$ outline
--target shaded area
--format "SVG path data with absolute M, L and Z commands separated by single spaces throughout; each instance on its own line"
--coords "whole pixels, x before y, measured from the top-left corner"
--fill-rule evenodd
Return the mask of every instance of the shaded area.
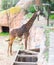
M 2 32 L 9 32 L 9 27 L 2 26 Z

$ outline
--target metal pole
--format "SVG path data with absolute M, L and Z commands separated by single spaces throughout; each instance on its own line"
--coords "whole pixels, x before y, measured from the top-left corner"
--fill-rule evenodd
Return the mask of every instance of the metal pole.
M 38 22 L 39 20 L 39 14 L 38 16 Z M 38 7 L 38 12 L 39 10 L 39 5 Z

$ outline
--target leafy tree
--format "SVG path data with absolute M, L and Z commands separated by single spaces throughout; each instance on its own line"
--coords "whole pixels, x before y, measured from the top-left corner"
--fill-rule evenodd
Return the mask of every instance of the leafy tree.
M 10 2 L 7 0 L 2 0 L 2 9 L 5 10 L 11 7 L 11 2 Z
M 29 12 L 34 13 L 36 11 L 35 7 L 36 6 L 32 4 L 32 5 L 29 6 L 28 11 Z
M 42 0 L 42 3 L 49 3 L 50 5 L 51 1 L 52 0 Z
M 11 7 L 16 5 L 16 3 L 20 0 L 2 0 L 2 9 L 5 10 Z
M 54 3 L 52 3 L 51 6 L 51 10 L 54 11 Z

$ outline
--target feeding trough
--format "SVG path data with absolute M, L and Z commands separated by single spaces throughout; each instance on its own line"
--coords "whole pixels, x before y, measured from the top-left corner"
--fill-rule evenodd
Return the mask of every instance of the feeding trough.
M 19 50 L 18 54 L 17 55 L 14 63 L 12 64 L 15 65 L 37 65 L 38 57 L 38 52 L 26 50 Z

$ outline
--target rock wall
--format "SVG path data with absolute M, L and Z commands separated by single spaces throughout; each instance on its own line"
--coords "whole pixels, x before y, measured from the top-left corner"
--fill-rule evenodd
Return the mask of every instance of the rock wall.
M 44 33 L 44 29 L 39 27 L 36 27 L 35 24 L 34 24 L 31 29 L 30 32 L 30 41 L 28 43 L 30 47 L 29 46 L 30 50 L 32 47 L 33 49 L 37 48 L 41 48 L 41 54 L 45 48 L 45 44 L 46 38 Z
M 13 7 L 5 11 L 2 12 L 0 12 L 0 32 L 2 32 L 2 26 L 8 26 L 9 27 L 9 25 L 8 22 L 11 22 L 11 25 L 10 25 L 10 32 L 14 28 L 22 26 L 20 25 L 22 20 L 25 14 L 25 10 L 29 7 L 29 5 L 31 5 L 32 3 L 34 3 L 35 0 L 20 0 L 16 5 L 15 7 Z M 8 12 L 8 13 L 10 13 L 10 16 L 9 17 L 10 17 L 10 20 L 7 19 L 7 14 L 6 13 Z M 16 17 L 14 19 L 13 18 L 16 15 Z M 11 20 L 13 21 L 11 22 Z M 16 14 L 17 14 L 17 15 Z M 13 19 L 13 20 L 12 19 Z
M 20 6 L 21 8 L 26 10 L 31 4 L 35 3 L 35 0 L 20 0 L 16 5 L 16 6 Z

